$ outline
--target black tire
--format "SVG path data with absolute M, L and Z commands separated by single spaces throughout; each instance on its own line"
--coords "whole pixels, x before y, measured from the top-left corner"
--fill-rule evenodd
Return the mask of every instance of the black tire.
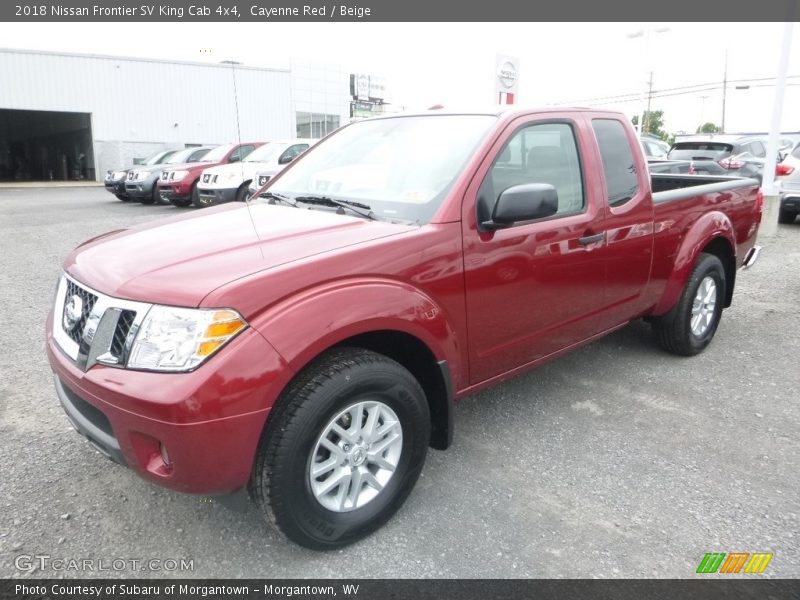
M 160 199 L 160 197 L 157 186 L 157 181 L 153 183 L 153 188 L 150 195 L 140 198 L 140 203 L 149 205 L 157 203 Z
M 187 207 L 193 205 L 196 207 L 201 208 L 206 207 L 200 201 L 198 186 L 198 181 L 195 181 L 192 186 L 190 195 L 190 199 L 176 200 L 175 205 L 181 207 Z
M 115 197 L 120 200 L 124 202 L 126 202 L 130 201 L 130 199 L 127 195 L 121 194 L 115 194 Z
M 237 191 L 235 200 L 238 202 L 246 202 L 248 198 L 248 188 L 251 181 L 245 181 L 240 187 Z
M 425 394 L 417 381 L 403 366 L 385 356 L 358 348 L 339 348 L 323 354 L 296 377 L 273 408 L 260 443 L 250 483 L 250 494 L 267 519 L 292 541 L 314 550 L 331 550 L 355 542 L 379 528 L 399 509 L 413 488 L 423 467 L 430 438 L 430 416 Z M 361 398 L 377 399 L 394 411 L 402 428 L 402 449 L 394 473 L 377 496 L 360 507 L 345 513 L 326 509 L 313 494 L 309 480 L 309 471 L 317 441 L 333 417 Z
M 781 224 L 791 224 L 795 221 L 797 214 L 796 212 L 788 210 L 781 208 L 779 211 L 778 222 Z
M 711 254 L 701 253 L 683 291 L 676 305 L 664 316 L 653 319 L 653 329 L 658 343 L 666 350 L 671 353 L 684 356 L 693 356 L 703 351 L 709 344 L 713 338 L 719 324 L 726 295 L 726 285 L 725 270 L 719 258 Z M 716 299 L 711 321 L 702 335 L 695 335 L 691 329 L 692 310 L 695 297 L 701 284 L 706 277 L 710 277 L 716 285 Z

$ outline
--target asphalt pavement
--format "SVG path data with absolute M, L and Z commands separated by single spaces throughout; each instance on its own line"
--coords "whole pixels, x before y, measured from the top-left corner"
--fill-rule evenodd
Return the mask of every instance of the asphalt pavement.
M 800 353 L 798 311 L 800 296 L 800 223 L 780 226 L 778 236 L 767 244 L 756 266 L 739 274 L 734 298 L 708 351 L 694 358 L 676 358 L 656 348 L 647 324 L 639 322 L 537 370 L 465 399 L 455 411 L 455 443 L 447 452 L 430 451 L 421 479 L 403 508 L 383 529 L 361 542 L 340 551 L 318 553 L 287 543 L 265 524 L 252 505 L 235 512 L 213 500 L 160 489 L 104 458 L 72 429 L 57 402 L 44 349 L 44 326 L 62 261 L 75 244 L 103 232 L 191 210 L 120 202 L 100 187 L 47 189 L 0 189 L 0 425 L 0 577 L 319 577 L 368 578 L 421 577 L 691 577 L 706 552 L 769 552 L 775 554 L 762 577 L 800 577 Z M 68 561 L 53 569 L 54 559 L 92 560 L 93 570 L 75 570 Z M 144 561 L 160 560 L 160 570 L 142 570 Z

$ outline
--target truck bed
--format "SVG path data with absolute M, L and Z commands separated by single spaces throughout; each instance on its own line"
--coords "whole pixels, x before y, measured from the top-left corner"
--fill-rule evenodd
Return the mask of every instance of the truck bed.
M 751 187 L 759 187 L 759 183 L 756 179 L 727 176 L 708 176 L 656 173 L 651 175 L 651 188 L 653 192 L 653 203 L 660 203 L 691 198 L 696 196 Z

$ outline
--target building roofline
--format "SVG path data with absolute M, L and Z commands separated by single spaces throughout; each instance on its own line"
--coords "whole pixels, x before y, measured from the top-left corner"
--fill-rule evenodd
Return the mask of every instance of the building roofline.
M 28 54 L 44 56 L 53 56 L 107 60 L 134 62 L 140 62 L 207 67 L 230 69 L 231 67 L 230 63 L 210 63 L 195 61 L 170 60 L 153 58 L 81 53 L 44 50 L 25 49 L 0 47 L 0 53 L 15 54 Z M 286 68 L 263 67 L 244 65 L 246 64 L 235 64 L 236 69 L 241 70 L 269 71 L 271 72 L 290 73 L 292 69 Z

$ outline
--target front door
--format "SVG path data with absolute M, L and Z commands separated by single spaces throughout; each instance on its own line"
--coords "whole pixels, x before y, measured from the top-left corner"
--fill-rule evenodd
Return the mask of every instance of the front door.
M 465 197 L 462 219 L 471 384 L 474 384 L 549 355 L 602 331 L 605 275 L 605 235 L 602 185 L 587 180 L 585 174 L 598 167 L 596 153 L 587 152 L 594 140 L 581 138 L 578 113 L 542 117 L 523 117 L 511 123 L 481 166 Z M 558 210 L 554 216 L 495 230 L 482 228 L 480 222 L 490 218 L 492 209 L 500 193 L 512 186 L 529 183 L 546 183 L 554 186 L 558 195 Z

